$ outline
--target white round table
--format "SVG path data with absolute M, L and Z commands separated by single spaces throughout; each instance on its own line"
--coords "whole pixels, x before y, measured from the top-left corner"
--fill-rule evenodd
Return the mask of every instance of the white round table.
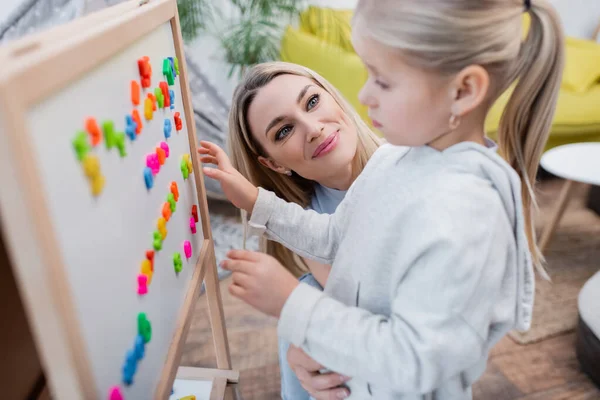
M 600 143 L 589 143 L 577 143 L 560 146 L 552 149 L 548 151 L 542 156 L 540 164 L 547 171 L 557 176 L 566 180 L 564 184 L 549 223 L 544 229 L 539 244 L 540 251 L 544 250 L 555 230 L 563 214 L 569 199 L 574 181 L 595 185 L 600 185 Z

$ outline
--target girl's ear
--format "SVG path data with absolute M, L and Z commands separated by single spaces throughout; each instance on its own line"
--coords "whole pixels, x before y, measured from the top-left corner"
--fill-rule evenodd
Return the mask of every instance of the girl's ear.
M 487 95 L 489 89 L 490 81 L 488 72 L 482 67 L 478 65 L 471 65 L 460 71 L 455 78 L 451 86 L 453 100 L 451 108 L 452 114 L 461 117 L 472 111 L 483 103 Z
M 259 163 L 264 166 L 278 173 L 289 175 L 290 170 L 280 165 L 274 161 L 268 158 L 262 157 L 264 156 L 259 156 L 258 159 Z

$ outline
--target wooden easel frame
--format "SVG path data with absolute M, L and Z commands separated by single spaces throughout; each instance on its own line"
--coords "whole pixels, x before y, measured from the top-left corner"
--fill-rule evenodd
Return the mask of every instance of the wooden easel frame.
M 83 74 L 164 23 L 169 22 L 173 30 L 176 55 L 180 62 L 180 80 L 191 154 L 196 155 L 196 134 L 176 0 L 151 0 L 145 4 L 132 0 L 73 21 L 68 24 L 28 37 L 0 50 L 0 110 L 6 110 L 0 117 L 3 141 L 0 151 L 0 181 L 4 189 L 0 192 L 0 208 L 2 212 L 2 228 L 12 265 L 27 265 L 28 268 L 13 268 L 52 393 L 59 399 L 94 399 L 97 393 L 77 322 L 66 277 L 43 193 L 37 189 L 41 184 L 37 166 L 30 162 L 29 149 L 31 145 L 26 131 L 25 114 L 29 107 Z M 224 382 L 237 382 L 240 373 L 232 370 L 203 176 L 197 156 L 192 159 L 204 240 L 199 259 L 192 277 L 192 282 L 177 320 L 177 325 L 155 395 L 156 400 L 168 399 L 178 370 L 184 343 L 191 321 L 191 315 L 203 281 L 205 285 L 218 369 L 194 369 L 194 377 L 214 380 L 211 399 L 223 398 Z M 46 282 L 34 288 L 31 283 L 36 278 Z M 32 252 L 17 251 L 31 246 Z

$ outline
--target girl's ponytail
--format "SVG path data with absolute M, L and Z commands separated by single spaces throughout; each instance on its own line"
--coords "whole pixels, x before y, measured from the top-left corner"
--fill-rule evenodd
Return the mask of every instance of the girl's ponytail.
M 564 58 L 564 37 L 559 19 L 553 7 L 544 0 L 533 0 L 529 11 L 530 21 L 529 31 L 521 47 L 519 56 L 513 75 L 518 80 L 502 115 L 498 131 L 499 144 L 501 153 L 519 174 L 522 181 L 522 194 L 526 231 L 534 263 L 539 272 L 548 277 L 542 265 L 543 257 L 536 244 L 535 229 L 533 215 L 536 205 L 533 188 L 539 164 L 551 127 L 562 77 Z

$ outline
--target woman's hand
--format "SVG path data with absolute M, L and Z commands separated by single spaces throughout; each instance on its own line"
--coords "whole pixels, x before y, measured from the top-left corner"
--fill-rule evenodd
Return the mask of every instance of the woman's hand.
M 201 155 L 200 159 L 202 163 L 208 163 L 216 165 L 218 169 L 205 167 L 203 169 L 204 174 L 219 181 L 226 196 L 235 206 L 246 211 L 251 214 L 258 195 L 258 189 L 237 171 L 232 165 L 226 153 L 218 146 L 212 143 L 205 141 L 201 141 L 197 152 Z
M 312 359 L 302 350 L 292 345 L 290 345 L 287 355 L 287 361 L 291 368 L 295 373 L 304 389 L 316 400 L 324 400 L 343 399 L 349 396 L 349 391 L 347 387 L 339 387 L 349 380 L 349 378 L 333 372 L 321 374 L 320 372 L 324 367 Z
M 232 284 L 228 287 L 231 294 L 264 313 L 279 318 L 282 308 L 294 289 L 299 285 L 299 281 L 274 258 L 263 253 L 241 250 L 232 250 L 226 255 L 229 259 L 222 262 L 221 267 L 226 270 L 232 271 Z

